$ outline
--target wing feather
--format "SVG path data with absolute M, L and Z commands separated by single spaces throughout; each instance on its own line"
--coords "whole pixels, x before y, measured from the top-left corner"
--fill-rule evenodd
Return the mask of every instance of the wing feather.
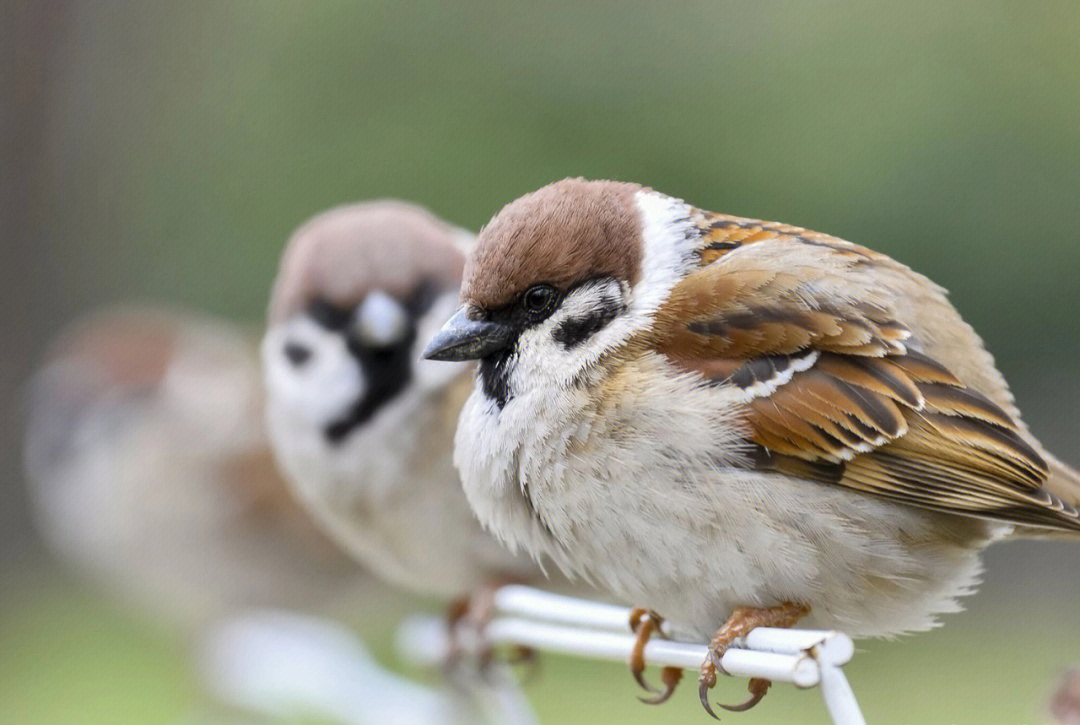
M 708 215 L 703 230 L 702 268 L 678 285 L 658 314 L 656 348 L 680 368 L 700 373 L 709 383 L 728 387 L 744 407 L 753 450 L 752 465 L 891 498 L 914 506 L 1056 529 L 1080 530 L 1080 514 L 1043 488 L 1049 472 L 1045 460 L 1022 436 L 1017 422 L 1002 408 L 963 384 L 949 369 L 917 348 L 908 328 L 898 320 L 894 299 L 868 283 L 867 266 L 896 263 L 861 247 L 795 228 Z

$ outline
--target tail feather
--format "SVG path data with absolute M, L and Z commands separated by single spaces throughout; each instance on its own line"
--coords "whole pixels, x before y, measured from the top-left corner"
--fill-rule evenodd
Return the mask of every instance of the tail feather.
M 1080 508 L 1080 473 L 1057 459 L 1051 454 L 1045 452 L 1041 453 L 1049 466 L 1049 475 L 1043 487 L 1066 508 L 1075 511 Z M 1056 539 L 1067 538 L 1074 539 L 1080 536 L 1080 531 L 1074 531 L 1024 526 L 1016 526 L 1013 536 L 1028 538 Z
M 1043 454 L 1049 466 L 1049 475 L 1045 488 L 1064 502 L 1076 506 L 1080 506 L 1080 473 L 1049 454 Z

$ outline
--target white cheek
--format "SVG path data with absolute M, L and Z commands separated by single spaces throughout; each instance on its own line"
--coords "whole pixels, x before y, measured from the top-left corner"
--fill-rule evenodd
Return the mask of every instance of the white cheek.
M 512 370 L 510 376 L 511 388 L 514 393 L 522 392 L 539 383 L 563 385 L 569 382 L 575 375 L 579 367 L 578 357 L 554 340 L 553 333 L 558 322 L 553 319 L 522 332 L 518 339 Z
M 609 348 L 624 341 L 622 335 L 610 336 L 609 329 L 618 328 L 621 315 L 608 322 L 604 327 L 577 344 L 569 347 L 555 339 L 555 332 L 566 321 L 583 319 L 600 306 L 605 299 L 612 302 L 625 303 L 629 288 L 610 279 L 577 289 L 566 298 L 555 313 L 542 323 L 523 332 L 519 338 L 517 349 L 517 361 L 511 376 L 513 390 L 522 390 L 533 380 L 563 386 L 571 384 Z
M 323 427 L 342 417 L 363 397 L 365 388 L 362 371 L 358 363 L 348 350 L 343 335 L 326 330 L 305 317 L 299 317 L 269 330 L 263 341 L 262 353 L 269 405 L 281 413 L 314 426 Z M 284 349 L 287 343 L 295 343 L 308 349 L 311 354 L 301 365 L 295 365 L 285 356 Z

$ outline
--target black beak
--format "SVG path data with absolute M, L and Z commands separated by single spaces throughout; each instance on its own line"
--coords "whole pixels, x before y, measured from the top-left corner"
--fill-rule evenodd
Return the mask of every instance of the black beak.
M 463 306 L 448 320 L 427 346 L 423 353 L 423 358 L 441 361 L 461 361 L 481 359 L 506 348 L 511 344 L 513 337 L 511 328 L 496 322 L 473 320 L 468 317 L 469 307 Z

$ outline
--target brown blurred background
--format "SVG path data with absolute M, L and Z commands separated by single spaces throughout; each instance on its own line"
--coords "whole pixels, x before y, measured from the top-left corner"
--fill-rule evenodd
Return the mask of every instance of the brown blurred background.
M 4 313 L 0 390 L 0 722 L 174 722 L 198 699 L 185 668 L 182 643 L 85 589 L 38 545 L 27 512 L 19 463 L 23 386 L 50 337 L 80 313 L 109 302 L 157 299 L 248 323 L 259 321 L 282 241 L 299 221 L 330 204 L 385 195 L 414 199 L 455 223 L 477 229 L 503 202 L 567 174 L 635 180 L 710 209 L 806 225 L 888 252 L 951 289 L 954 302 L 995 353 L 1032 428 L 1063 459 L 1080 465 L 1080 321 L 1080 7 L 1074 3 L 969 2 L 868 5 L 861 3 L 548 3 L 541 5 L 470 2 L 255 3 L 6 2 L 0 11 L 2 122 L 0 306 Z M 1041 722 L 1050 683 L 1067 663 L 1080 660 L 1080 546 L 1031 542 L 999 548 L 988 555 L 988 584 L 944 630 L 894 643 L 867 643 L 850 670 L 870 722 Z M 637 705 L 629 678 L 616 666 L 552 659 L 533 699 L 547 722 L 705 722 L 689 690 L 661 710 Z M 769 702 L 732 722 L 825 722 L 817 696 L 779 689 Z

